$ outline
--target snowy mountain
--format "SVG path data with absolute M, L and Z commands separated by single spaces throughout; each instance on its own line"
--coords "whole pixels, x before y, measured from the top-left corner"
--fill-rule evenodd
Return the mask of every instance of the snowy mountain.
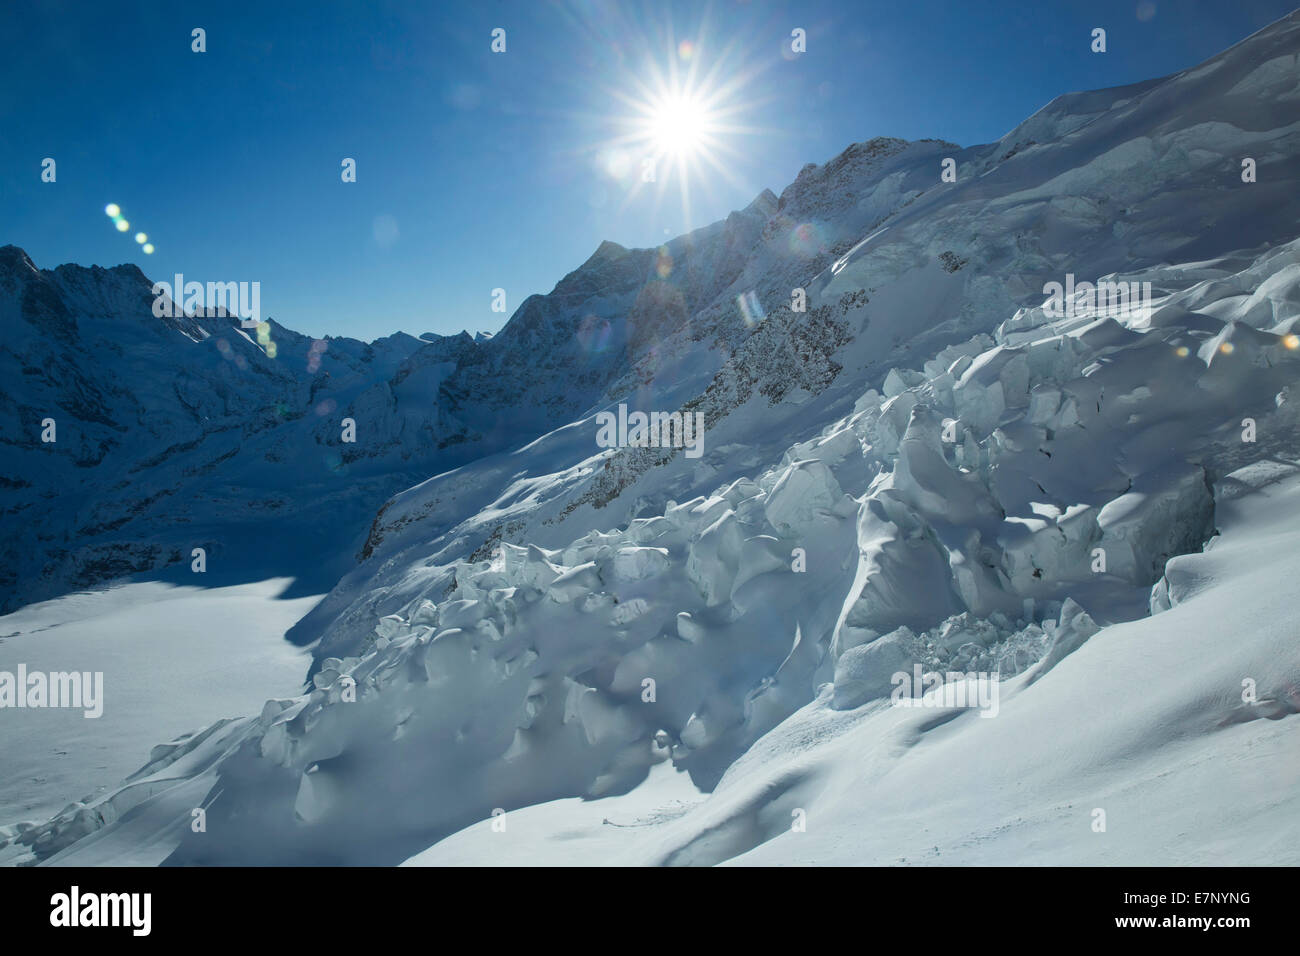
M 351 531 L 357 561 L 293 633 L 315 653 L 311 691 L 160 746 L 118 790 L 0 833 L 0 860 L 57 863 L 496 863 L 1211 862 L 1299 862 L 1294 731 L 1300 651 L 1287 585 L 1300 570 L 1294 500 L 1300 492 L 1300 234 L 1294 213 L 1300 128 L 1300 14 L 1294 14 L 1199 66 L 1162 80 L 1059 98 L 992 145 L 878 139 L 856 145 L 726 219 L 650 251 L 605 244 L 548 295 L 529 298 L 496 337 L 330 343 L 311 373 L 312 341 L 274 325 L 275 359 L 226 320 L 143 321 L 148 280 L 130 268 L 38 272 L 18 249 L 0 250 L 0 321 L 22 333 L 5 351 L 4 432 L 36 435 L 49 407 L 72 417 L 58 458 L 33 438 L 6 465 L 7 592 L 23 601 L 91 578 L 165 562 L 234 502 L 279 502 L 278 530 L 309 526 L 313 508 L 379 509 Z M 597 415 L 620 406 L 703 415 L 703 456 L 671 448 L 599 446 Z M 897 707 L 896 674 L 996 674 L 980 708 L 944 702 L 942 686 Z M 83 495 L 80 467 L 104 490 L 65 527 L 46 527 L 44 495 Z M 357 421 L 356 449 L 338 444 L 338 420 Z M 1110 814 L 1114 838 L 1089 828 L 1098 807 Z M 337 466 L 312 475 L 305 449 Z M 193 807 L 206 809 L 206 831 L 190 828 Z M 1274 768 L 1262 787 L 1250 761 Z
M 1198 67 L 1156 82 L 1058 98 L 994 144 L 961 150 L 946 144 L 878 140 L 853 146 L 823 167 L 806 167 L 779 199 L 762 195 L 746 212 L 667 247 L 675 263 L 679 247 L 702 246 L 719 231 L 750 240 L 746 217 L 768 215 L 742 269 L 684 328 L 669 334 L 574 425 L 545 434 L 520 454 L 504 453 L 433 478 L 386 503 L 361 550 L 368 557 L 302 626 L 304 637 L 323 636 L 321 654 L 350 654 L 366 639 L 373 619 L 441 592 L 454 559 L 485 555 L 497 540 L 559 548 L 593 527 L 611 527 L 712 490 L 781 457 L 792 437 L 807 438 L 854 406 L 865 382 L 882 391 L 891 368 L 920 369 L 942 349 L 993 329 L 1020 309 L 1042 305 L 1045 282 L 1081 281 L 1289 241 L 1297 235 L 1292 207 L 1300 117 L 1293 75 L 1280 67 L 1295 55 L 1296 21 L 1288 18 Z M 700 461 L 630 447 L 608 457 L 592 445 L 595 412 L 623 401 L 643 409 L 704 410 L 710 440 Z M 752 291 L 767 318 L 754 329 L 738 314 L 737 299 Z M 808 312 L 791 312 L 791 289 L 807 288 Z M 941 160 L 956 160 L 957 183 L 941 182 Z M 1256 182 L 1241 182 L 1244 157 L 1256 161 Z
M 275 359 L 231 318 L 156 318 L 150 280 L 133 266 L 38 270 L 20 248 L 0 248 L 0 320 L 7 334 L 0 355 L 4 458 L 3 570 L 0 598 L 10 608 L 124 574 L 190 560 L 191 548 L 204 547 L 218 568 L 222 559 L 246 560 L 250 550 L 240 539 L 255 538 L 259 552 L 269 547 L 268 521 L 287 539 L 345 544 L 321 528 L 312 511 L 325 506 L 363 514 L 403 483 L 403 460 L 431 457 L 414 435 L 400 454 L 390 452 L 381 466 L 382 442 L 357 442 L 356 451 L 338 444 L 338 420 L 378 382 L 392 381 L 416 352 L 446 353 L 464 345 L 453 341 L 424 345 L 402 334 L 368 344 L 348 339 L 311 340 L 269 321 Z M 53 420 L 53 441 L 43 441 L 46 420 Z

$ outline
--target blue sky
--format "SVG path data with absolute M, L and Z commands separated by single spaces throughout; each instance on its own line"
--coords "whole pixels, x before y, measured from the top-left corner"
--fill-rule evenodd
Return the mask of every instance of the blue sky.
M 779 193 L 807 162 L 825 162 L 850 143 L 881 135 L 947 139 L 965 146 L 994 140 L 1059 93 L 1128 83 L 1185 69 L 1290 12 L 1290 3 L 1271 0 L 1051 3 L 830 0 L 608 3 L 537 0 L 443 3 L 25 2 L 0 11 L 0 242 L 23 246 L 39 265 L 138 263 L 150 277 L 261 282 L 262 313 L 306 334 L 373 338 L 395 332 L 496 331 L 528 294 L 548 291 L 606 240 L 647 247 L 744 207 L 765 187 Z M 638 164 L 659 142 L 634 121 L 668 88 L 685 88 L 709 107 L 709 156 L 694 152 L 689 171 L 661 156 L 653 184 L 641 184 Z M 118 203 L 132 229 L 117 233 L 102 210 Z M 1108 30 L 1108 53 L 1090 53 L 1090 31 Z M 791 29 L 807 31 L 807 53 L 789 53 Z M 357 183 L 340 181 L 342 158 L 357 160 Z M 191 52 L 193 27 L 206 29 L 207 53 Z M 57 160 L 57 182 L 39 180 L 44 157 Z M 506 289 L 507 314 L 491 311 L 494 288 Z M 144 230 L 157 251 L 145 256 L 131 237 Z M 506 30 L 506 53 L 489 49 L 497 26 Z

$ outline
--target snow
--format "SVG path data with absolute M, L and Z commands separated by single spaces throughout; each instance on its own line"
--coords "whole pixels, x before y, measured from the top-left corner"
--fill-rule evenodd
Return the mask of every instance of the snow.
M 6 786 L 0 790 L 0 823 L 45 818 L 59 811 L 71 798 L 104 793 L 105 785 L 130 775 L 160 738 L 196 731 L 221 718 L 235 717 L 257 709 L 267 697 L 299 692 L 309 653 L 282 640 L 282 634 L 320 597 L 278 598 L 291 581 L 275 579 L 245 585 L 211 589 L 144 582 L 58 598 L 0 617 L 0 670 L 12 672 L 22 662 L 32 671 L 102 671 L 105 676 L 105 703 L 102 717 L 87 720 L 78 709 L 5 709 L 0 744 L 0 766 L 5 767 Z
M 400 864 L 1295 863 L 1300 857 L 1295 721 L 1300 654 L 1291 585 L 1300 569 L 1300 247 L 1292 210 L 1300 126 L 1292 100 L 1244 94 L 1292 90 L 1268 64 L 1300 43 L 1297 14 L 1198 68 L 1160 81 L 1058 98 L 998 143 L 969 148 L 880 138 L 859 144 L 725 220 L 667 244 L 681 275 L 646 292 L 653 252 L 608 244 L 491 338 L 339 344 L 337 400 L 375 430 L 349 463 L 366 494 L 343 480 L 312 507 L 359 511 L 408 467 L 424 478 L 389 499 L 357 541 L 359 561 L 318 606 L 279 601 L 297 640 L 314 640 L 307 690 L 286 679 L 203 717 L 208 729 L 160 748 L 116 790 L 0 830 L 0 860 L 19 863 Z M 659 448 L 599 448 L 596 416 L 620 404 L 700 414 L 709 432 L 699 460 Z M 93 611 L 126 654 L 153 653 L 178 618 L 149 609 L 188 600 L 207 618 L 216 592 L 150 592 L 145 608 Z M 1149 284 L 1153 301 L 1119 311 L 1079 293 L 1059 317 L 1044 286 L 1068 276 Z M 260 614 L 240 653 L 306 663 L 262 628 Z M 330 422 L 309 422 L 256 439 L 259 456 L 289 435 L 325 443 Z M 897 707 L 898 677 L 938 673 L 949 683 Z M 948 707 L 942 695 L 955 686 L 993 692 L 988 709 Z M 277 489 L 285 476 L 244 455 L 230 471 Z M 296 546 L 316 514 L 299 499 L 281 529 Z M 61 277 L 91 307 L 104 277 Z M 1241 183 L 1236 159 L 1257 154 L 1260 182 Z M 736 318 L 736 296 L 762 303 L 765 319 Z M 150 717 L 182 724 L 179 694 Z M 959 182 L 937 180 L 938 159 L 953 154 Z M 785 306 L 794 287 L 808 290 L 807 313 Z M 431 435 L 454 446 L 445 459 L 430 456 Z M 195 807 L 206 808 L 207 829 L 188 826 Z M 285 331 L 286 355 L 309 347 Z
M 198 772 L 212 778 L 211 830 L 196 834 L 160 820 L 169 862 L 397 863 L 503 808 L 511 816 L 560 798 L 611 799 L 644 786 L 652 769 L 668 762 L 710 797 L 667 827 L 646 862 L 722 862 L 770 843 L 787 846 L 789 818 L 828 819 L 833 838 L 798 832 L 815 853 L 786 860 L 890 861 L 907 855 L 902 835 L 918 812 L 894 786 L 960 757 L 959 779 L 972 774 L 984 739 L 1014 767 L 1039 774 L 1036 825 L 1057 827 L 1074 800 L 1078 753 L 1101 753 L 1089 774 L 1117 774 L 1153 722 L 1152 778 L 1193 732 L 1170 722 L 1211 702 L 1221 711 L 1200 733 L 1243 718 L 1226 710 L 1228 667 L 1258 680 L 1262 700 L 1277 701 L 1294 676 L 1280 569 L 1256 637 L 1230 641 L 1244 656 L 1212 648 L 1234 615 L 1224 605 L 1254 591 L 1232 569 L 1215 576 L 1208 608 L 1189 619 L 1188 572 L 1200 558 L 1178 557 L 1162 585 L 1166 560 L 1214 541 L 1209 556 L 1264 527 L 1300 492 L 1262 486 L 1269 522 L 1250 505 L 1251 470 L 1296 442 L 1296 411 L 1285 390 L 1300 367 L 1300 353 L 1275 332 L 1252 329 L 1239 350 L 1179 355 L 1176 342 L 1221 339 L 1190 311 L 1139 331 L 1106 317 L 1059 333 L 1049 322 L 1011 348 L 975 338 L 972 363 L 955 383 L 940 359 L 892 399 L 860 395 L 851 412 L 758 473 L 607 532 L 590 532 L 560 548 L 499 543 L 486 558 L 453 563 L 449 582 L 372 623 L 373 638 L 354 652 L 320 660 L 310 694 L 267 704 L 258 718 L 196 747 Z M 52 862 L 75 862 L 135 817 L 175 809 L 168 794 L 193 779 L 153 773 L 146 803 L 126 789 L 103 800 L 109 811 L 73 810 L 17 838 Z M 889 707 L 889 686 L 908 667 L 1002 677 L 994 730 L 942 744 L 971 724 L 970 713 Z M 1179 701 L 1161 684 L 1157 711 L 1123 706 L 1096 686 L 1116 669 L 1180 674 L 1167 684 L 1185 689 L 1193 670 L 1182 654 L 1194 656 L 1199 682 Z M 884 788 L 883 811 L 905 816 L 875 842 L 849 839 L 834 793 Z M 995 422 L 963 423 L 961 444 L 943 438 L 961 395 L 986 390 L 1007 398 Z M 953 812 L 993 831 L 1019 822 L 974 811 L 1011 813 L 1006 799 L 977 782 Z M 1235 270 L 1233 287 L 1256 288 L 1300 259 L 1300 241 Z M 1096 648 L 1167 646 L 1173 656 L 1105 659 L 1080 672 Z M 1046 752 L 1088 722 L 1103 721 L 1101 744 L 1083 740 L 1052 766 Z M 1232 546 L 1286 566 L 1293 539 Z M 927 819 L 927 840 L 958 853 L 957 823 Z M 1235 499 L 1220 512 L 1210 476 L 1230 466 Z M 893 408 L 910 409 L 903 432 L 881 430 Z M 1259 418 L 1255 442 L 1244 442 L 1238 424 L 1246 412 Z M 1138 804 L 1176 815 L 1158 787 Z M 1045 405 L 1028 400 L 1040 386 L 1071 399 Z M 1097 792 L 1131 813 L 1114 781 Z M 1136 860 L 1130 842 L 1100 858 Z M 1195 284 L 1170 294 L 1170 303 L 1199 294 Z M 999 772 L 988 786 L 1011 788 L 1015 778 Z M 870 768 L 860 780 L 839 764 Z M 1170 446 L 1196 456 L 1179 464 Z M 1183 859 L 1163 845 L 1161 860 Z M 1069 846 L 1087 860 L 1093 847 Z
M 973 711 L 920 711 L 879 703 L 846 711 L 833 710 L 830 688 L 759 742 L 729 770 L 713 793 L 692 803 L 654 778 L 627 798 L 557 801 L 511 812 L 504 835 L 478 823 L 410 858 L 408 865 L 514 864 L 519 865 L 666 864 L 817 865 L 971 864 L 988 865 L 1294 865 L 1300 861 L 1300 746 L 1290 723 L 1300 711 L 1300 626 L 1294 613 L 1291 583 L 1300 569 L 1300 461 L 1250 467 L 1228 477 L 1235 497 L 1220 507 L 1221 535 L 1206 553 L 1176 558 L 1171 567 L 1194 570 L 1199 584 L 1164 614 L 1101 630 L 1086 638 L 1038 682 L 1028 675 L 1003 682 L 997 719 L 980 720 Z M 1242 680 L 1257 681 L 1259 704 L 1242 702 Z M 1093 830 L 1096 809 L 1105 810 L 1105 832 Z M 804 811 L 805 831 L 792 828 L 795 809 Z
M 582 859 L 584 867 L 625 864 L 630 853 L 641 847 L 649 853 L 665 822 L 683 816 L 704 800 L 702 794 L 690 784 L 689 778 L 662 764 L 652 769 L 644 783 L 628 794 L 595 801 L 568 798 L 507 813 L 494 831 L 492 819 L 473 825 L 402 863 L 406 866 L 554 866 L 558 861 Z

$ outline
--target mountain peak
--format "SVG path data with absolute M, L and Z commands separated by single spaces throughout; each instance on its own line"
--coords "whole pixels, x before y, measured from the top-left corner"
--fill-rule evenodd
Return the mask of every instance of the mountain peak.
M 619 244 L 610 240 L 603 240 L 593 254 L 591 259 L 599 258 L 609 260 L 617 259 L 628 254 L 628 250 Z
M 758 212 L 766 215 L 770 215 L 775 212 L 779 201 L 777 195 L 770 189 L 766 188 L 745 208 L 744 212 Z
M 0 247 L 0 274 L 11 274 L 24 270 L 39 271 L 25 251 L 20 247 L 11 244 Z

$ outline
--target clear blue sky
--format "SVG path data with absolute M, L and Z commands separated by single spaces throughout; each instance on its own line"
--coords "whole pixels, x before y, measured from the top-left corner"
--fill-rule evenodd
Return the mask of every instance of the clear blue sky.
M 0 8 L 0 242 L 23 246 L 39 265 L 137 263 L 152 277 L 261 282 L 262 312 L 301 332 L 373 338 L 396 331 L 497 330 L 528 294 L 548 291 L 605 239 L 643 247 L 723 217 L 768 187 L 779 193 L 807 162 L 825 162 L 850 143 L 881 135 L 947 139 L 963 145 L 990 142 L 1059 93 L 1124 84 L 1185 69 L 1288 13 L 1291 3 L 1271 0 L 1032 2 L 845 1 L 597 2 L 590 0 L 483 0 L 479 2 L 99 2 L 24 0 Z M 641 103 L 673 67 L 699 91 L 721 93 L 713 108 L 713 165 L 700 159 L 689 178 L 689 219 L 683 207 L 680 168 L 657 168 L 655 185 L 637 187 L 641 143 L 620 141 Z M 119 203 L 132 230 L 116 232 L 102 210 Z M 786 56 L 794 27 L 807 30 L 807 54 Z M 1089 52 L 1090 30 L 1108 29 L 1108 53 Z M 357 159 L 358 182 L 340 182 L 342 158 Z M 57 183 L 39 181 L 44 157 L 57 159 Z M 491 291 L 506 288 L 508 314 L 491 312 Z M 207 53 L 190 52 L 193 27 L 207 30 Z M 506 53 L 491 52 L 491 30 L 506 29 Z M 146 257 L 131 235 L 145 230 L 157 251 Z

